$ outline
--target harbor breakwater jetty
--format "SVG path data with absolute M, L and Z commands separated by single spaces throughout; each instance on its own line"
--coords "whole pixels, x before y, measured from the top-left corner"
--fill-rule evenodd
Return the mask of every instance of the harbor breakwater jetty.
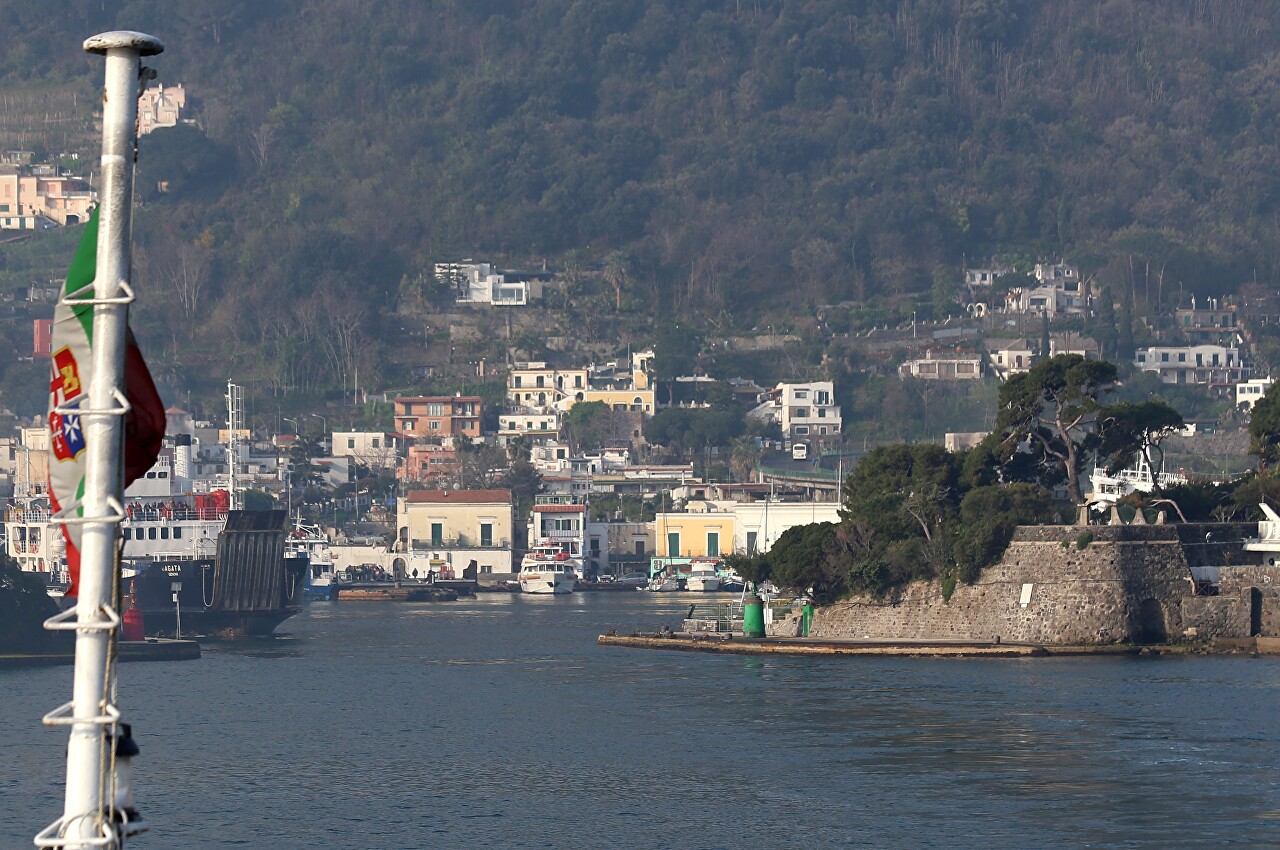
M 1090 526 L 1019 526 L 1000 563 L 984 570 L 974 585 L 957 584 L 948 600 L 939 581 L 915 582 L 880 598 L 850 598 L 816 609 L 809 634 L 810 639 L 846 640 L 994 642 L 1050 646 L 1141 644 L 1280 636 L 1280 568 L 1266 563 L 1259 553 L 1245 551 L 1244 540 L 1257 535 L 1256 523 L 1193 523 L 1189 524 Z M 798 635 L 798 621 L 792 617 L 776 624 L 769 633 L 780 636 Z

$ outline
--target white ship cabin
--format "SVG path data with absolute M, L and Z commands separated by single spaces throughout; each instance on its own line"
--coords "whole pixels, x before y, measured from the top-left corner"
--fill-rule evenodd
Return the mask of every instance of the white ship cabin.
M 128 561 L 147 559 L 182 560 L 215 557 L 218 536 L 225 524 L 227 511 L 224 503 L 213 504 L 180 498 L 163 501 L 136 500 L 126 504 L 126 516 L 121 525 L 121 533 L 124 543 L 123 558 Z
M 1146 493 L 1153 492 L 1157 482 L 1162 489 L 1176 486 L 1187 483 L 1187 477 L 1181 469 L 1175 472 L 1168 472 L 1162 468 L 1160 472 L 1153 475 L 1151 467 L 1142 453 L 1137 453 L 1132 465 L 1109 476 L 1104 468 L 1095 466 L 1090 478 L 1092 496 L 1091 501 L 1108 507 L 1127 495 L 1136 491 Z
M 217 538 L 225 524 L 228 502 L 225 493 L 192 495 L 189 491 L 189 447 L 177 446 L 167 447 L 150 470 L 126 489 L 125 518 L 121 524 L 125 561 L 148 559 L 183 560 L 215 557 Z

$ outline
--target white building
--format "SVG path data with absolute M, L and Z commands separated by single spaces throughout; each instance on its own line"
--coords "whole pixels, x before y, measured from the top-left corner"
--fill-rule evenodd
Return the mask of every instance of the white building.
M 352 459 L 356 462 L 369 467 L 383 469 L 393 469 L 397 466 L 398 442 L 395 435 L 380 431 L 369 432 L 357 431 L 334 431 L 331 435 L 332 456 Z
M 948 381 L 969 380 L 979 380 L 982 375 L 982 358 L 975 354 L 967 354 L 945 353 L 935 354 L 931 351 L 927 351 L 925 357 L 905 361 L 898 369 L 901 377 L 912 377 L 924 380 L 944 380 Z
M 835 502 L 786 502 L 769 500 L 758 502 L 737 502 L 725 507 L 735 515 L 734 552 L 749 555 L 768 551 L 781 535 L 792 527 L 815 523 L 839 522 L 839 504 Z
M 991 287 L 997 278 L 1009 271 L 1006 267 L 993 266 L 984 268 L 965 268 L 965 284 L 972 290 Z
M 1252 411 L 1254 405 L 1261 399 L 1275 379 L 1269 378 L 1256 378 L 1236 384 L 1236 407 L 1244 407 Z
M 540 361 L 516 362 L 508 374 L 506 398 L 508 408 L 550 413 L 557 402 L 567 398 L 582 400 L 588 388 L 588 369 L 558 369 Z
M 841 407 L 834 402 L 833 381 L 798 384 L 780 383 L 774 389 L 767 392 L 761 402 L 749 415 L 779 423 L 785 438 L 795 441 L 823 443 L 839 441 L 842 425 Z
M 1247 377 L 1248 369 L 1242 364 L 1239 349 L 1233 346 L 1211 345 L 1194 345 L 1190 346 L 1153 346 L 1137 351 L 1134 363 L 1140 369 L 1157 373 L 1164 384 L 1232 385 L 1241 382 Z
M 571 496 L 551 496 L 544 495 L 535 497 L 536 503 L 532 507 L 528 528 L 528 546 L 562 545 L 570 555 L 584 557 L 587 550 L 587 506 Z M 607 548 L 607 530 L 604 537 Z
M 1081 279 L 1077 267 L 1062 262 L 1054 263 L 1040 263 L 1035 266 L 1034 275 L 1038 285 L 1034 287 L 1011 289 L 1005 296 L 1004 308 L 1006 312 L 1041 314 L 1053 318 L 1059 315 L 1088 314 L 1090 305 L 1089 284 Z
M 540 281 L 508 281 L 503 274 L 498 274 L 489 263 L 477 263 L 471 260 L 455 263 L 436 263 L 434 269 L 435 277 L 451 286 L 456 294 L 456 302 L 462 304 L 487 304 L 495 306 L 524 306 L 542 297 L 542 285 Z
M 534 441 L 542 441 L 558 438 L 560 425 L 558 413 L 540 411 L 524 408 L 517 408 L 506 412 L 499 414 L 499 426 L 497 436 L 500 444 L 505 445 L 514 439 L 522 437 Z

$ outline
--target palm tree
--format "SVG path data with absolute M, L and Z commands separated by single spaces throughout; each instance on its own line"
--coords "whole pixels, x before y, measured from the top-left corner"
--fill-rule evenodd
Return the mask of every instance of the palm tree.
M 629 261 L 627 255 L 619 250 L 615 250 L 607 257 L 604 272 L 605 281 L 615 290 L 615 311 L 620 312 L 621 308 L 621 295 L 624 287 L 630 285 L 630 276 Z
M 761 457 L 761 449 L 754 437 L 744 435 L 735 439 L 732 444 L 730 458 L 730 467 L 736 479 L 740 481 L 750 481 L 753 473 Z

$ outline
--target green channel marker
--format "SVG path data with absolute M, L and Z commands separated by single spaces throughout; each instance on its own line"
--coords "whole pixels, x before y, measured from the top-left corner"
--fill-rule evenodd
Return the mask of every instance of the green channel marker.
M 758 595 L 753 594 L 747 598 L 744 607 L 743 632 L 746 637 L 760 638 L 765 636 L 763 603 Z

